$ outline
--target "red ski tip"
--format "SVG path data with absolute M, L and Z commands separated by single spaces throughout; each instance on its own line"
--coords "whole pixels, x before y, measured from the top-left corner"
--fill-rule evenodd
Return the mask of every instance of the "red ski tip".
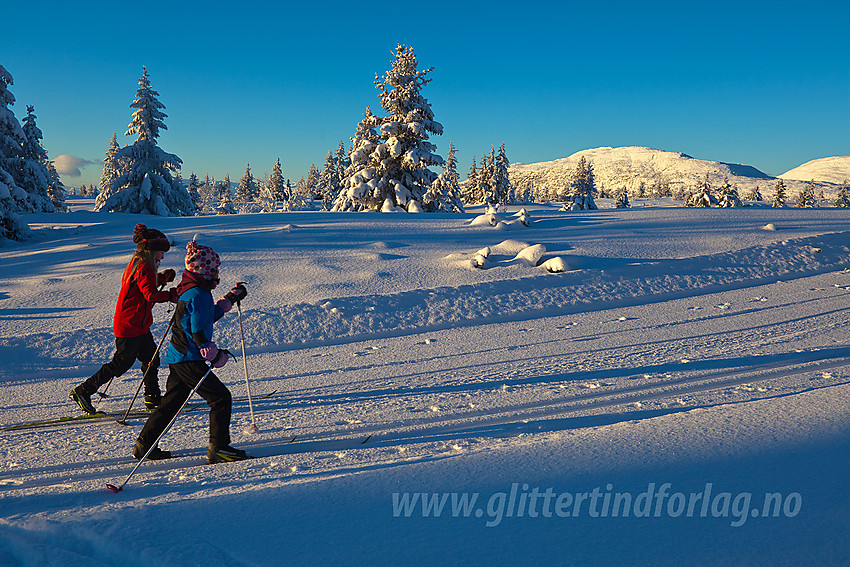
M 117 487 L 111 484 L 107 484 L 106 486 L 110 491 L 114 493 L 118 493 L 122 491 L 122 487 Z

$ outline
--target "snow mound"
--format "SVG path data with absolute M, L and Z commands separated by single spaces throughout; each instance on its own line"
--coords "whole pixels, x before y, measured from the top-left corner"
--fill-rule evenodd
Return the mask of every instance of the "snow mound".
M 541 266 L 551 273 L 560 273 L 566 271 L 568 269 L 566 264 L 562 257 L 558 257 L 550 258 L 541 264 Z
M 524 208 L 507 219 L 490 208 L 487 212 L 475 217 L 466 224 L 469 226 L 490 226 L 499 231 L 507 231 L 529 227 L 531 223 L 530 217 Z
M 536 267 L 547 250 L 542 244 L 536 244 L 525 248 L 522 250 L 515 256 L 514 261 L 517 261 L 531 267 Z

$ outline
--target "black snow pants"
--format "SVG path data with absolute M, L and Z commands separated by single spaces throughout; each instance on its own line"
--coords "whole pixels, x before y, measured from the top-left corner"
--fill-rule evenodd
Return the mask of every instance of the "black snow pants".
M 122 375 L 132 367 L 136 360 L 141 361 L 143 374 L 147 371 L 144 382 L 144 394 L 156 396 L 160 394 L 160 389 L 158 380 L 159 356 L 153 357 L 157 347 L 151 332 L 143 335 L 128 338 L 115 337 L 116 351 L 111 361 L 105 364 L 92 376 L 79 386 L 83 392 L 90 396 L 111 379 Z
M 193 389 L 210 368 L 204 361 L 188 361 L 168 365 L 170 370 L 166 386 L 166 391 L 161 404 L 148 419 L 138 438 L 138 442 L 146 449 L 150 447 L 176 414 Z M 210 406 L 209 442 L 216 447 L 222 447 L 230 445 L 230 425 L 232 406 L 231 393 L 215 374 L 211 372 L 204 379 L 197 392 Z

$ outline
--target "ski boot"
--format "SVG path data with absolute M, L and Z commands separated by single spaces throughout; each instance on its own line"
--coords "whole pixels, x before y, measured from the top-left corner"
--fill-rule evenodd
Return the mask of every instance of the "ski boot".
M 69 396 L 84 412 L 94 415 L 98 413 L 91 401 L 91 396 L 82 390 L 80 386 L 79 386 L 72 390 Z
M 161 404 L 162 400 L 162 396 L 159 394 L 145 394 L 144 399 L 145 411 L 154 411 Z
M 173 454 L 169 451 L 163 451 L 157 446 L 148 454 L 147 459 L 150 460 L 159 460 L 172 458 Z M 137 460 L 141 460 L 147 452 L 148 448 L 143 446 L 140 442 L 137 441 L 132 452 L 132 456 Z
M 212 444 L 210 444 L 207 454 L 208 463 L 212 464 L 245 460 L 250 458 L 244 450 L 237 449 L 230 446 L 229 445 L 218 447 Z

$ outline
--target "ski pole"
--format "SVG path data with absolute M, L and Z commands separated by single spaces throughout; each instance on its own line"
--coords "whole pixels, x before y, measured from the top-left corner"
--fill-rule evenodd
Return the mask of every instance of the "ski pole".
M 166 330 L 158 344 L 153 356 L 146 369 L 130 403 L 123 417 L 116 422 L 122 425 L 128 425 L 126 421 L 134 403 L 143 385 L 148 372 L 150 369 L 153 362 L 156 358 L 164 341 L 167 336 L 169 331 L 173 324 L 174 320 L 174 316 L 173 314 L 166 329 Z
M 138 468 L 147 458 L 153 449 L 157 447 L 159 442 L 172 426 L 185 407 L 190 398 L 193 396 L 205 379 L 212 371 L 212 366 L 209 366 L 206 372 L 191 391 L 186 399 L 165 428 L 156 439 L 136 465 L 121 485 L 117 486 L 107 483 L 106 488 L 115 493 L 120 492 L 133 476 Z
M 242 319 L 241 301 L 237 301 L 237 305 L 239 320 L 240 334 L 244 369 L 247 393 L 249 404 L 251 419 L 251 426 L 245 430 L 245 433 L 252 434 L 258 431 L 254 416 L 254 411 L 248 376 L 247 362 L 245 348 L 244 333 Z

